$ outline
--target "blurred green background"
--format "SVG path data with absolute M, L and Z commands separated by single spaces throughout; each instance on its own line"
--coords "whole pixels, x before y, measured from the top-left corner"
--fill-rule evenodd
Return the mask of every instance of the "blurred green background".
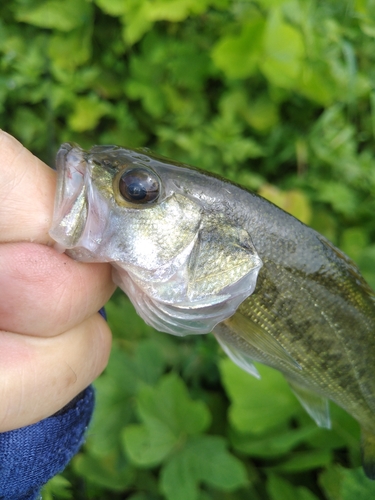
M 60 143 L 73 140 L 83 146 L 114 143 L 131 147 L 147 146 L 156 152 L 220 174 L 261 194 L 327 236 L 357 262 L 369 283 L 375 288 L 375 166 L 374 159 L 375 103 L 375 0 L 92 0 L 10 0 L 0 5 L 0 125 L 51 166 Z M 85 446 L 63 474 L 56 477 L 44 488 L 43 499 L 215 500 L 367 500 L 375 497 L 375 484 L 365 478 L 359 466 L 359 427 L 345 412 L 332 405 L 333 431 L 319 430 L 301 408 L 278 372 L 260 367 L 262 381 L 255 380 L 228 361 L 210 335 L 180 339 L 153 331 L 139 319 L 125 296 L 117 292 L 106 308 L 115 339 L 109 367 L 96 383 L 97 407 Z

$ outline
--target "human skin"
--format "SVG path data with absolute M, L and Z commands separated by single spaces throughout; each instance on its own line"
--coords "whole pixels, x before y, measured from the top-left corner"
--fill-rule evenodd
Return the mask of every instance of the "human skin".
M 94 380 L 102 371 L 106 365 L 110 351 L 111 337 L 107 324 L 97 312 L 110 297 L 115 288 L 111 279 L 111 267 L 107 264 L 93 264 L 79 263 L 56 251 L 48 234 L 52 217 L 55 187 L 55 172 L 34 156 L 9 134 L 0 131 L 0 433 L 34 423 L 53 414 L 64 406 Z

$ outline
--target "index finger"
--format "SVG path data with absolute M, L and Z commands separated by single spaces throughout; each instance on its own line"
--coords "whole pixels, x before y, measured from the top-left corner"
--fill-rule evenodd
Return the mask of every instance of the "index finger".
M 53 242 L 48 233 L 52 218 L 56 179 L 56 173 L 25 148 L 15 139 L 5 132 L 0 130 L 0 149 L 1 153 L 0 170 L 0 242 L 30 241 L 45 244 L 52 244 Z

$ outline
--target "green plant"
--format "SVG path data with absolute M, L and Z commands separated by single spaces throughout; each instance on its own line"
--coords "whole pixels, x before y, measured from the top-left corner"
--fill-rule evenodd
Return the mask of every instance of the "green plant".
M 375 19 L 374 0 L 325 1 L 305 0 L 9 0 L 0 6 L 0 124 L 51 165 L 60 142 L 75 141 L 85 147 L 97 143 L 115 143 L 132 147 L 146 146 L 158 153 L 210 170 L 255 190 L 323 233 L 357 261 L 368 282 L 375 288 L 375 167 L 374 163 L 375 97 L 374 89 Z M 115 340 L 109 367 L 97 382 L 97 410 L 85 446 L 66 471 L 47 485 L 42 498 L 162 500 L 182 499 L 253 500 L 313 499 L 344 500 L 354 497 L 371 498 L 374 486 L 361 473 L 359 467 L 358 430 L 356 423 L 341 410 L 333 406 L 333 431 L 319 430 L 302 411 L 278 374 L 261 367 L 262 381 L 254 380 L 226 360 L 211 337 L 177 339 L 157 333 L 142 323 L 123 294 L 116 294 L 107 308 Z

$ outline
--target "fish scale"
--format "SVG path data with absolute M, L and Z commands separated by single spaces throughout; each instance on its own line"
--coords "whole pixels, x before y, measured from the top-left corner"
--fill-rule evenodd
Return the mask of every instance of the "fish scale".
M 327 340 L 326 335 L 327 331 L 321 328 L 310 335 L 298 335 L 297 339 L 292 330 L 288 330 L 285 321 L 281 322 L 279 317 L 271 324 L 272 332 L 281 344 L 298 362 L 303 370 L 298 370 L 279 359 L 258 359 L 283 372 L 289 382 L 294 381 L 298 384 L 324 396 L 328 395 L 340 405 L 347 409 L 350 413 L 355 414 L 359 411 L 359 406 L 362 405 L 363 419 L 373 421 L 373 413 L 369 414 L 367 404 L 363 404 L 358 401 L 359 388 L 356 378 L 352 373 L 352 367 L 347 357 L 343 354 L 341 344 L 331 338 Z M 258 292 L 245 301 L 240 307 L 240 312 L 250 319 L 261 316 L 264 321 L 263 305 L 261 298 L 261 287 Z M 267 316 L 266 323 L 269 331 L 270 325 L 270 320 Z M 332 379 L 336 381 L 334 388 L 330 387 Z M 294 385 L 293 389 L 298 393 L 298 389 Z M 309 340 L 314 337 L 314 344 Z M 305 377 L 307 369 L 309 376 Z M 301 318 L 305 326 L 306 322 Z M 328 427 L 329 423 L 323 426 Z M 280 326 L 279 331 L 276 326 Z M 304 331 L 307 332 L 306 325 Z
M 148 152 L 112 146 L 95 146 L 86 152 L 76 145 L 67 143 L 61 146 L 57 156 L 58 181 L 53 223 L 50 233 L 61 250 L 65 250 L 71 257 L 82 261 L 111 262 L 114 267 L 114 280 L 128 295 L 140 316 L 149 324 L 162 331 L 176 335 L 213 333 L 229 357 L 248 373 L 260 377 L 252 361 L 260 361 L 281 371 L 304 408 L 321 427 L 330 427 L 328 400 L 333 400 L 356 418 L 361 427 L 363 463 L 366 474 L 375 479 L 375 296 L 352 261 L 321 235 L 261 197 L 225 180 L 188 166 L 153 155 Z M 146 177 L 154 188 L 149 197 L 143 182 Z M 130 171 L 132 188 L 123 194 Z

